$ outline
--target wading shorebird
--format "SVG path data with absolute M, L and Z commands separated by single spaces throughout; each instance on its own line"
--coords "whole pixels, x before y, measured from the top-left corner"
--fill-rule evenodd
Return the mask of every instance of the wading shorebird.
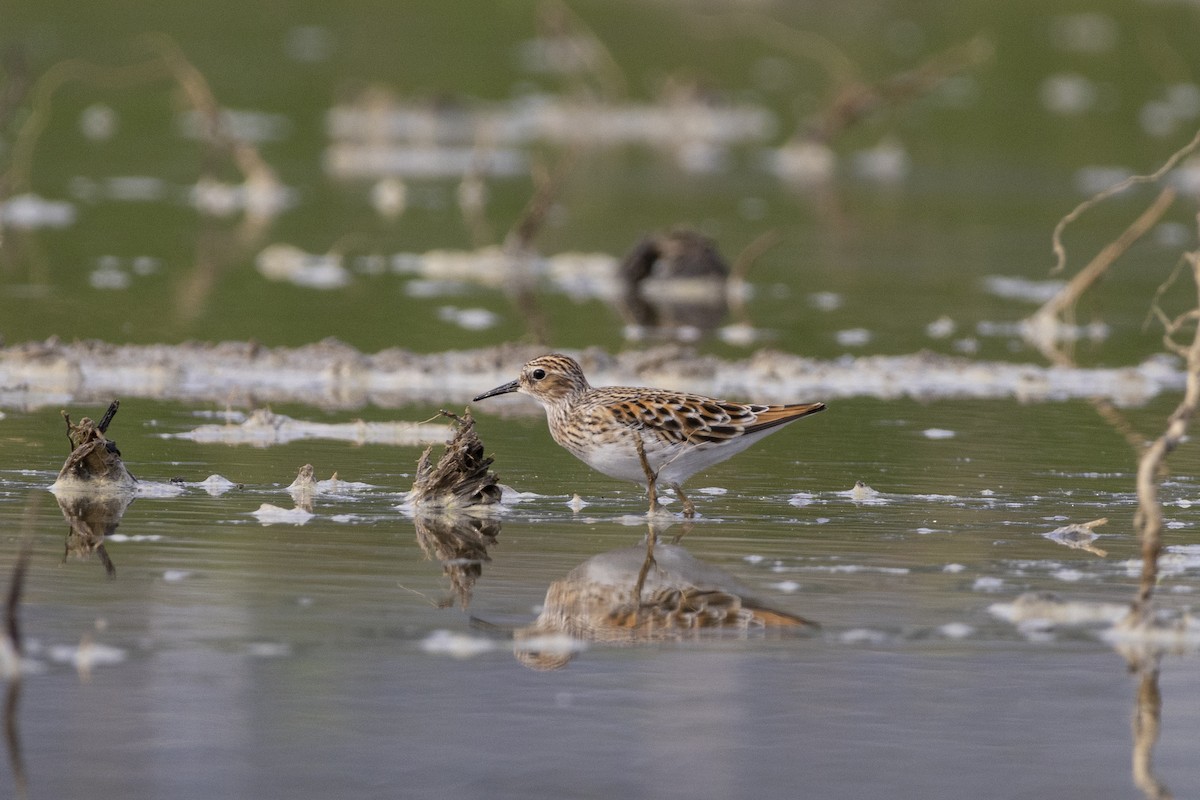
M 786 424 L 825 409 L 825 403 L 778 405 L 734 403 L 693 394 L 639 387 L 591 387 L 577 361 L 557 353 L 534 358 L 525 365 L 517 379 L 476 396 L 473 401 L 516 391 L 537 399 L 546 410 L 550 433 L 555 441 L 591 467 L 611 477 L 646 485 L 652 514 L 657 508 L 657 485 L 660 481 L 673 489 L 682 502 L 684 517 L 694 517 L 695 507 L 680 486 L 695 473 L 735 455 Z

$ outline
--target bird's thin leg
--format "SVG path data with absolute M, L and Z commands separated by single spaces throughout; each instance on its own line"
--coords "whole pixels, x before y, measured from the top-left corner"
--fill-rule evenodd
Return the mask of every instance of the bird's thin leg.
M 657 474 L 651 468 L 646 457 L 644 445 L 640 434 L 635 440 L 635 447 L 647 481 L 647 487 L 649 502 L 649 514 L 653 515 L 656 510 L 658 505 L 657 494 Z
M 656 562 L 654 556 L 654 549 L 657 542 L 657 536 L 652 526 L 647 536 L 647 550 L 645 558 L 638 575 L 634 588 L 634 593 L 635 613 L 640 615 L 641 611 L 641 596 L 644 585 L 649 572 L 652 567 L 656 566 Z
M 671 540 L 671 544 L 678 545 L 684 536 L 685 536 L 695 527 L 695 523 L 690 520 L 683 523 L 681 529 Z
M 695 506 L 688 496 L 684 493 L 679 483 L 670 484 L 676 494 L 681 500 L 683 504 L 683 517 L 690 519 L 695 517 Z

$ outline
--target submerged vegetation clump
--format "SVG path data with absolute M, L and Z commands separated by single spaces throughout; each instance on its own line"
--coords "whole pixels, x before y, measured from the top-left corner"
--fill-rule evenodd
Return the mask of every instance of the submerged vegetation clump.
M 489 469 L 494 459 L 485 456 L 483 444 L 475 432 L 474 421 L 469 409 L 461 416 L 443 410 L 439 413 L 454 420 L 454 434 L 436 464 L 431 461 L 432 445 L 426 448 L 418 462 L 416 479 L 409 497 L 410 504 L 417 508 L 436 508 L 449 509 L 496 505 L 501 501 L 502 490 L 495 473 Z
M 105 435 L 119 407 L 119 401 L 114 400 L 98 424 L 87 416 L 73 424 L 67 411 L 61 412 L 67 426 L 67 434 L 72 450 L 59 472 L 55 486 L 61 488 L 133 489 L 138 481 L 127 469 L 115 442 Z

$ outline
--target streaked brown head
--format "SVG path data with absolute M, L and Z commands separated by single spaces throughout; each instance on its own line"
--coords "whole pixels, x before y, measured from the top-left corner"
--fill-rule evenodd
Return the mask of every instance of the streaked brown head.
M 522 369 L 518 379 L 497 387 L 474 398 L 475 402 L 492 396 L 513 392 L 520 392 L 531 396 L 544 404 L 551 405 L 567 401 L 586 392 L 591 388 L 577 362 L 570 357 L 560 354 L 548 354 L 529 361 Z

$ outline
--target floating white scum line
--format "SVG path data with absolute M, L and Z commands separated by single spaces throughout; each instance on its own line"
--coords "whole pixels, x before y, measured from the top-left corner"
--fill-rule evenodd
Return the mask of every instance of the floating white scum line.
M 415 402 L 465 404 L 483 388 L 509 380 L 523 362 L 541 353 L 541 349 L 514 345 L 422 355 L 395 348 L 368 355 L 334 339 L 295 348 L 268 348 L 249 343 L 158 345 L 115 345 L 93 342 L 66 343 L 52 340 L 0 348 L 0 407 L 33 408 L 113 396 L 227 403 L 241 395 L 258 403 L 301 402 L 331 408 L 392 407 Z M 1182 391 L 1185 376 L 1174 359 L 1155 357 L 1134 366 L 1111 368 L 1073 368 L 989 361 L 927 353 L 896 356 L 861 356 L 822 360 L 763 350 L 743 360 L 723 360 L 671 347 L 611 355 L 599 350 L 574 351 L 595 384 L 652 385 L 734 399 L 744 397 L 770 402 L 860 397 L 936 399 L 1016 399 L 1025 403 L 1103 397 L 1120 406 L 1140 406 L 1165 391 Z M 514 409 L 523 407 L 519 398 L 510 402 Z

